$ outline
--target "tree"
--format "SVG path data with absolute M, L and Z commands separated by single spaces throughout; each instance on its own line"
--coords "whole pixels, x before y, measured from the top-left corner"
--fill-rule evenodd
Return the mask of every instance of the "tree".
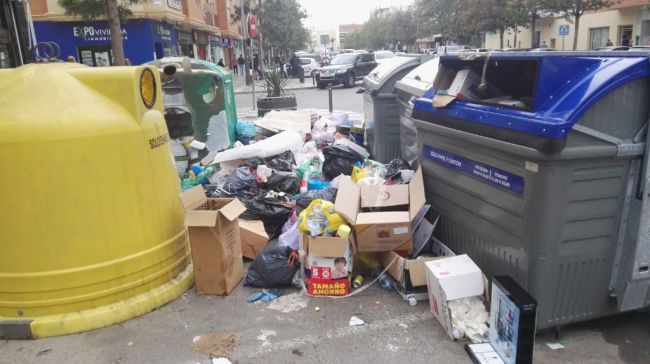
M 65 9 L 66 15 L 76 15 L 86 19 L 107 18 L 111 36 L 111 45 L 116 65 L 125 65 L 125 61 L 122 38 L 121 25 L 121 21 L 133 14 L 128 7 L 139 2 L 141 0 L 58 0 L 58 4 Z
M 467 33 L 463 27 L 461 20 L 463 13 L 467 7 L 469 1 L 449 0 L 416 0 L 415 4 L 419 18 L 422 19 L 420 28 L 422 34 L 428 35 L 435 34 L 442 34 L 444 43 L 453 38 L 460 43 L 464 43 L 468 38 Z
M 577 50 L 577 45 L 580 22 L 580 19 L 586 11 L 596 10 L 608 7 L 614 4 L 614 1 L 610 0 L 564 0 L 559 3 L 559 7 L 564 13 L 568 21 L 569 20 L 573 19 L 575 30 L 574 29 L 573 51 Z
M 273 47 L 284 50 L 299 50 L 304 48 L 308 41 L 308 32 L 302 23 L 302 19 L 308 17 L 296 0 L 265 0 L 258 9 L 260 20 L 260 32 L 264 35 L 267 46 Z
M 524 10 L 528 17 L 531 29 L 531 47 L 534 48 L 539 47 L 538 41 L 536 38 L 536 20 L 549 16 L 560 11 L 561 0 L 524 0 L 522 3 Z

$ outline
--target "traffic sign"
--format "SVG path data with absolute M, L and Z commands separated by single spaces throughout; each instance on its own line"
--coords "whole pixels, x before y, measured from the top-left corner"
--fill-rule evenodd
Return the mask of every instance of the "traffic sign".
M 559 26 L 559 35 L 562 36 L 568 36 L 569 34 L 570 27 L 569 24 L 563 24 Z

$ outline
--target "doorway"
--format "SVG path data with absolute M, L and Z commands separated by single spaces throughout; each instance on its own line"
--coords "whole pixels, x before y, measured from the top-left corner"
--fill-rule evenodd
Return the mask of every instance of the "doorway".
M 555 49 L 556 49 L 556 38 L 551 38 L 550 41 L 549 47 Z

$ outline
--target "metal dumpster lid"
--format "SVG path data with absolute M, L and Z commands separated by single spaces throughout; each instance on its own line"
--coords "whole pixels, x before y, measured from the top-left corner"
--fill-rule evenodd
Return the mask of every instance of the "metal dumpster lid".
M 385 85 L 391 78 L 395 74 L 407 68 L 416 66 L 416 65 L 420 64 L 420 57 L 393 57 L 385 60 L 371 71 L 363 80 L 363 87 L 369 92 L 377 91 Z
M 411 71 L 395 84 L 395 88 L 406 93 L 416 97 L 422 97 L 425 91 L 431 88 L 438 71 L 440 59 L 437 57 L 423 63 Z
M 460 119 L 487 126 L 513 130 L 545 138 L 556 139 L 564 139 L 577 121 L 600 99 L 618 87 L 637 79 L 650 76 L 650 52 L 639 51 L 583 52 L 556 52 L 493 52 L 490 60 L 537 61 L 537 82 L 532 109 L 525 110 L 505 107 L 501 105 L 487 105 L 478 101 L 456 100 L 444 108 L 434 108 L 430 99 L 419 98 L 415 103 L 414 108 L 419 116 L 431 114 Z M 441 56 L 440 61 L 443 66 L 448 60 L 459 61 L 459 54 Z

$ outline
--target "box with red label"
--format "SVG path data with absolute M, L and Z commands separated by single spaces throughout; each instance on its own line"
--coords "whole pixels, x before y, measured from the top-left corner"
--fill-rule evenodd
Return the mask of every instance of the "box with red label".
M 352 246 L 349 238 L 333 237 L 311 237 L 307 235 L 303 235 L 301 240 L 302 248 L 305 254 L 305 259 L 304 263 L 305 271 L 305 281 L 309 295 L 316 296 L 343 296 L 348 294 L 350 290 L 350 280 L 352 269 Z

